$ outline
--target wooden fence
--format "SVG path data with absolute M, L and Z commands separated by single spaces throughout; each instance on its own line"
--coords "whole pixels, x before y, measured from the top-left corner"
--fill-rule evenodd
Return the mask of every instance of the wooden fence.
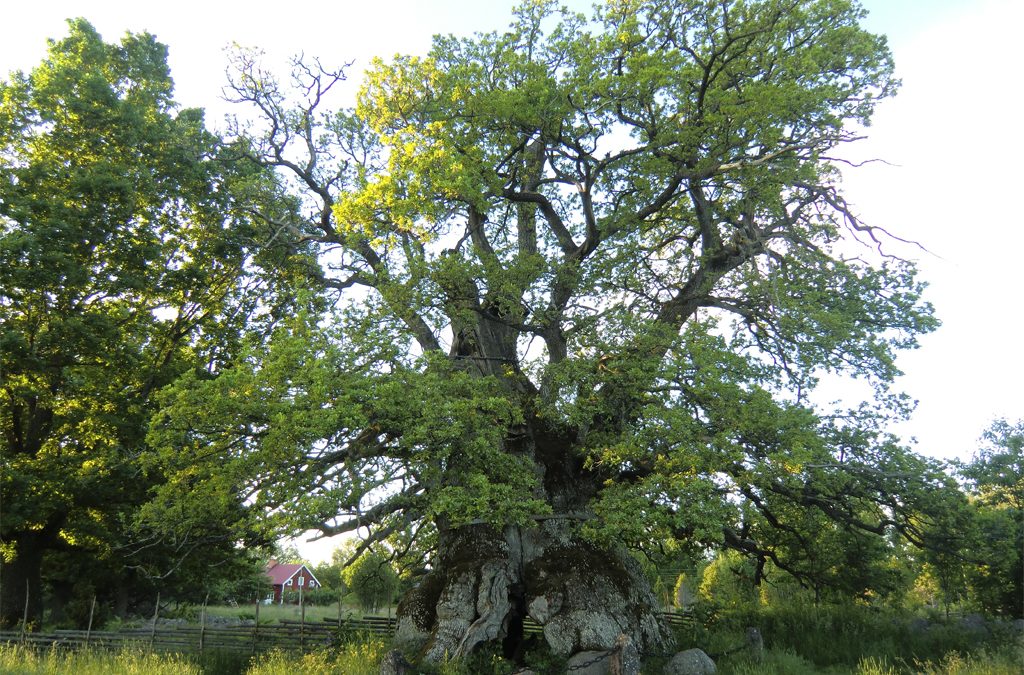
M 392 635 L 397 625 L 396 618 L 379 616 L 313 621 L 280 620 L 274 624 L 226 625 L 206 625 L 205 620 L 199 625 L 151 625 L 129 630 L 113 631 L 78 630 L 57 630 L 46 632 L 0 631 L 0 644 L 11 643 L 71 649 L 86 647 L 113 649 L 136 646 L 164 652 L 201 652 L 205 650 L 239 652 L 256 654 L 272 649 L 309 651 L 340 643 L 356 635 Z M 663 613 L 662 618 L 672 627 L 689 626 L 696 620 L 690 614 Z M 524 622 L 524 632 L 529 635 L 542 633 L 542 626 L 528 618 Z
M 94 647 L 99 648 L 117 648 L 137 646 L 159 651 L 200 652 L 207 650 L 258 653 L 272 649 L 297 650 L 311 650 L 338 643 L 354 635 L 365 634 L 391 635 L 397 622 L 394 618 L 369 616 L 357 619 L 325 620 L 317 622 L 281 621 L 275 624 L 231 625 L 190 625 L 147 627 L 117 631 L 65 630 L 41 632 L 0 631 L 0 643 L 13 643 L 62 648 Z

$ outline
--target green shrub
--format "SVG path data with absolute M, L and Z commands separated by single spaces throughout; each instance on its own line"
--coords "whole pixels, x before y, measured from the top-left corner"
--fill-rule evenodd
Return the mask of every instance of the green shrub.
M 320 588 L 315 590 L 309 591 L 304 595 L 304 601 L 307 605 L 322 606 L 327 606 L 336 605 L 339 600 L 345 593 L 339 589 L 332 589 Z
M 759 590 L 753 583 L 755 571 L 753 563 L 734 551 L 722 551 L 703 571 L 698 590 L 701 600 L 720 608 L 735 609 L 756 608 L 759 603 Z

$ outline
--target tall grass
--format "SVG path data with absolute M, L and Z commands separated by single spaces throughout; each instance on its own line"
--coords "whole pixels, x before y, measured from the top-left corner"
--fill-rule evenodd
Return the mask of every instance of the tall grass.
M 81 675 L 202 675 L 203 669 L 190 657 L 174 654 L 157 654 L 139 649 L 128 649 L 112 652 L 94 650 L 80 651 L 64 651 L 53 649 L 43 651 L 12 645 L 0 645 L 0 673 L 7 675 L 56 675 L 66 673 Z
M 786 609 L 721 615 L 681 636 L 680 649 L 697 646 L 713 654 L 743 643 L 743 627 L 754 624 L 761 629 L 767 648 L 758 660 L 745 650 L 718 659 L 719 674 L 726 675 L 1013 675 L 1024 672 L 1024 637 L 1010 632 L 983 637 L 955 626 L 933 626 L 927 631 L 912 631 L 904 618 L 860 607 L 805 607 L 797 612 Z M 381 636 L 364 635 L 333 649 L 309 654 L 275 651 L 252 658 L 242 654 L 210 652 L 189 655 L 155 654 L 135 647 L 120 651 L 39 649 L 0 644 L 0 674 L 51 675 L 70 673 L 77 675 L 293 675 L 376 675 L 389 645 Z M 465 660 L 424 667 L 419 671 L 438 675 L 509 674 L 516 668 L 497 653 L 483 650 Z M 555 662 L 541 649 L 527 659 L 537 672 L 563 672 L 564 661 Z M 644 671 L 649 675 L 660 672 L 659 663 L 652 660 Z
M 924 675 L 1019 675 L 1024 669 L 1024 649 L 1018 644 L 995 650 L 983 650 L 975 654 L 963 655 L 957 652 L 950 653 L 945 656 L 937 663 L 925 663 L 917 662 L 913 664 L 914 672 Z
M 337 650 L 325 651 L 303 654 L 292 652 L 275 651 L 255 657 L 231 653 L 206 652 L 202 654 L 153 653 L 139 648 L 128 648 L 117 651 L 90 649 L 71 651 L 54 649 L 42 650 L 14 645 L 0 645 L 0 673 L 7 675 L 61 675 L 68 673 L 79 675 L 324 675 L 340 673 L 346 675 L 377 675 L 387 644 L 381 638 L 369 637 L 362 640 L 347 643 Z
M 786 650 L 821 668 L 841 664 L 848 668 L 857 663 L 940 662 L 946 654 L 954 651 L 966 655 L 987 648 L 999 648 L 1013 641 L 1010 634 L 972 632 L 954 624 L 933 624 L 926 630 L 915 630 L 905 615 L 877 608 L 854 605 L 787 605 L 775 608 L 762 608 L 756 611 L 722 612 L 708 629 L 711 648 L 704 651 L 714 651 L 724 636 L 731 636 L 734 641 L 741 636 L 744 626 L 758 626 L 763 636 L 766 647 L 777 651 Z
M 825 671 L 792 651 L 787 649 L 768 650 L 761 659 L 755 661 L 744 657 L 730 659 L 719 663 L 719 672 L 725 675 L 816 675 L 826 672 L 841 672 L 833 670 Z
M 245 675 L 331 675 L 341 673 L 348 675 L 378 675 L 380 667 L 380 663 L 386 651 L 387 645 L 382 639 L 370 637 L 364 640 L 347 643 L 337 652 L 316 652 L 303 655 L 278 651 L 271 652 L 255 660 Z
M 1024 653 L 1017 647 L 1009 645 L 999 649 L 986 649 L 970 655 L 964 655 L 958 652 L 950 652 L 937 661 L 915 661 L 911 663 L 901 662 L 890 663 L 888 660 L 871 658 L 862 660 L 855 671 L 855 675 L 903 675 L 911 673 L 915 675 L 1019 675 L 1024 669 Z
M 984 650 L 972 655 L 964 655 L 954 651 L 935 661 L 919 661 L 908 662 L 897 659 L 870 657 L 862 659 L 855 665 L 818 666 L 789 650 L 770 650 L 758 661 L 743 658 L 730 660 L 720 663 L 718 672 L 722 675 L 1018 675 L 1024 671 L 1024 652 L 1009 646 L 996 650 Z
M 724 612 L 714 617 L 703 638 L 696 632 L 691 632 L 690 639 L 706 639 L 709 647 L 699 646 L 709 652 L 728 639 L 738 640 L 744 625 L 760 627 L 767 649 L 762 658 L 754 660 L 747 651 L 728 656 L 718 662 L 719 672 L 725 675 L 919 675 L 1017 675 L 1024 672 L 1024 637 L 1006 626 L 991 623 L 986 631 L 970 630 L 956 624 L 933 624 L 926 630 L 912 627 L 907 616 L 894 612 L 856 606 L 823 606 L 766 608 L 755 612 Z

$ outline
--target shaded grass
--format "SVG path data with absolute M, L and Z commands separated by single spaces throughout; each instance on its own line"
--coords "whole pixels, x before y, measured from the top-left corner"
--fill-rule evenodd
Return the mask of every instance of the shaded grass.
M 814 664 L 788 649 L 768 650 L 760 660 L 756 661 L 744 657 L 725 659 L 718 662 L 719 672 L 725 675 L 807 675 L 820 674 L 837 675 L 852 671 L 836 667 L 822 668 Z
M 1024 671 L 1024 655 L 1019 647 L 1007 646 L 1000 649 L 986 649 L 971 655 L 963 655 L 958 652 L 952 652 L 935 661 L 916 661 L 909 662 L 887 658 L 868 657 L 853 665 L 818 666 L 789 650 L 769 650 L 759 662 L 745 658 L 725 660 L 719 663 L 719 675 L 1018 675 Z
M 914 671 L 923 675 L 1019 675 L 1024 669 L 1024 648 L 1018 644 L 998 650 L 984 650 L 972 655 L 962 655 L 957 652 L 948 654 L 939 662 L 935 664 L 918 662 L 913 664 Z
M 705 617 L 705 623 L 680 634 L 683 648 L 696 646 L 712 654 L 717 650 L 727 651 L 729 644 L 741 644 L 745 626 L 758 626 L 764 639 L 766 650 L 760 661 L 754 659 L 744 650 L 717 660 L 719 672 L 725 675 L 771 675 L 820 673 L 827 675 L 1017 675 L 1024 672 L 1024 637 L 1008 625 L 988 624 L 988 628 L 972 629 L 955 623 L 930 625 L 926 630 L 911 623 L 909 616 L 894 611 L 855 605 L 823 606 L 786 606 L 746 612 L 724 612 Z
M 1000 651 L 1015 643 L 1015 636 L 1009 628 L 973 631 L 954 624 L 933 624 L 927 630 L 915 629 L 906 615 L 876 608 L 854 605 L 835 606 L 823 605 L 808 605 L 761 609 L 757 611 L 724 613 L 711 617 L 706 626 L 683 638 L 710 653 L 728 651 L 730 645 L 742 644 L 745 626 L 758 626 L 766 647 L 774 652 L 793 654 L 818 667 L 820 672 L 830 666 L 852 667 L 864 663 L 900 664 L 939 662 L 952 651 L 967 656 L 986 649 Z

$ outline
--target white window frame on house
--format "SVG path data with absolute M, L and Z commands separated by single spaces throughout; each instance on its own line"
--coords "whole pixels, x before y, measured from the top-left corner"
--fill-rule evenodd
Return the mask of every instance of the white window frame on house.
M 292 586 L 292 579 L 288 579 L 285 583 L 286 586 Z

